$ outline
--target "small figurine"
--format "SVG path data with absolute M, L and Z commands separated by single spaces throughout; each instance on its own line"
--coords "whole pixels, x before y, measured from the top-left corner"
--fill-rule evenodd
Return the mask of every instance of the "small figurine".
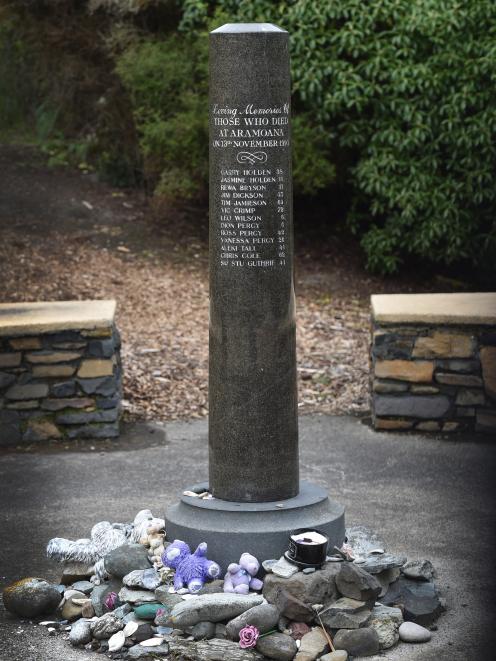
M 239 564 L 232 563 L 228 566 L 224 581 L 223 591 L 227 593 L 248 594 L 250 589 L 255 590 L 261 590 L 263 586 L 263 582 L 255 577 L 259 570 L 260 564 L 254 556 L 248 553 L 243 553 L 240 558 Z
M 190 593 L 196 593 L 202 588 L 206 580 L 218 578 L 220 572 L 220 568 L 218 564 L 206 558 L 207 548 L 207 543 L 201 543 L 192 555 L 189 545 L 180 540 L 174 540 L 165 550 L 162 556 L 162 561 L 165 566 L 175 570 L 174 581 L 174 588 L 176 591 L 186 586 Z

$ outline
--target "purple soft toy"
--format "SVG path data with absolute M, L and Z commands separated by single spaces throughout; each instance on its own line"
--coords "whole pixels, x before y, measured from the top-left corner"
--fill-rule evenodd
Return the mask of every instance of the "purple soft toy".
M 257 573 L 260 567 L 258 560 L 252 555 L 248 553 L 243 553 L 238 564 L 232 563 L 228 566 L 224 581 L 223 591 L 229 593 L 248 594 L 250 589 L 255 590 L 261 590 L 264 582 L 254 577 Z
M 189 545 L 180 540 L 174 540 L 165 550 L 162 556 L 162 561 L 165 566 L 175 570 L 174 583 L 175 591 L 187 586 L 190 593 L 196 593 L 202 588 L 206 580 L 218 578 L 220 572 L 220 568 L 218 564 L 206 558 L 207 547 L 207 543 L 201 543 L 192 555 Z

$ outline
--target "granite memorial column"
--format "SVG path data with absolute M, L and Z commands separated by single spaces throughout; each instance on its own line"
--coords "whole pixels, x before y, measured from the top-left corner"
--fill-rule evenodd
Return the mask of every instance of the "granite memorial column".
M 271 24 L 233 24 L 213 31 L 210 36 L 210 350 L 209 377 L 209 485 L 215 498 L 240 502 L 268 502 L 295 497 L 299 492 L 297 406 L 293 264 L 289 43 L 288 33 Z

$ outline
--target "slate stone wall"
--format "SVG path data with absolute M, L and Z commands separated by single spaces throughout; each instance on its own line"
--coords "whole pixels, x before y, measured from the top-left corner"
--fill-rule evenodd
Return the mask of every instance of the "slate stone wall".
M 373 322 L 371 348 L 371 385 L 373 422 L 376 429 L 415 430 L 438 432 L 470 430 L 492 434 L 496 437 L 496 327 L 477 326 L 385 324 L 381 325 Z
M 121 370 L 119 333 L 115 327 L 93 330 L 69 330 L 18 337 L 0 337 L 0 445 L 12 445 L 51 439 L 106 438 L 118 436 L 121 407 Z

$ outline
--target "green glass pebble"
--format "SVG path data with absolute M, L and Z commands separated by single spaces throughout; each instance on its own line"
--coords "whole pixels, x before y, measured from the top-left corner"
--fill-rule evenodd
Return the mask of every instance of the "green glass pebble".
M 154 620 L 156 616 L 158 609 L 164 609 L 164 605 L 160 603 L 147 603 L 135 607 L 134 612 L 137 617 L 144 620 Z

